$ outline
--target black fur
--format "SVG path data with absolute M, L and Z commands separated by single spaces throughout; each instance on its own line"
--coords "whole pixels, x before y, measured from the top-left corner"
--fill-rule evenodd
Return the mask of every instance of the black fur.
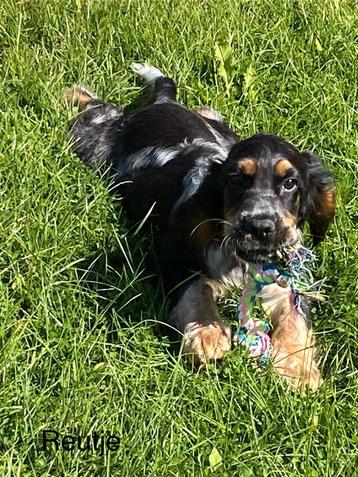
M 332 178 L 316 157 L 308 153 L 300 153 L 295 147 L 272 135 L 259 134 L 242 142 L 227 125 L 189 110 L 175 101 L 176 93 L 175 83 L 169 78 L 161 77 L 156 80 L 150 103 L 126 115 L 119 107 L 93 99 L 73 121 L 71 133 L 75 151 L 84 162 L 95 168 L 104 164 L 111 168 L 119 187 L 125 208 L 132 219 L 139 221 L 151 211 L 148 222 L 156 226 L 155 244 L 165 286 L 168 290 L 176 286 L 193 273 L 200 272 L 210 274 L 206 259 L 208 248 L 213 244 L 220 244 L 226 236 L 231 247 L 229 254 L 232 258 L 254 261 L 267 259 L 278 246 L 290 241 L 286 215 L 298 225 L 306 219 L 310 221 L 312 233 L 317 240 L 323 237 L 335 211 L 323 212 L 324 204 L 322 193 L 333 188 Z M 282 186 L 287 177 L 276 177 L 273 168 L 278 159 L 287 159 L 293 166 L 289 174 L 297 185 L 291 193 Z M 249 158 L 255 162 L 258 172 L 251 177 L 241 173 L 239 163 L 242 158 Z M 273 227 L 271 232 L 257 233 L 263 223 Z M 98 123 L 98 118 L 105 118 L 106 114 L 113 116 Z M 229 232 L 225 226 L 223 221 L 229 222 Z
M 119 134 L 124 124 L 123 109 L 109 103 L 104 103 L 94 98 L 90 103 L 89 107 L 79 113 L 72 122 L 71 129 L 72 146 L 74 150 L 83 161 L 93 168 L 97 168 L 103 165 L 110 165 L 112 162 L 112 152 Z M 102 122 L 97 124 L 96 120 L 100 117 L 107 118 Z

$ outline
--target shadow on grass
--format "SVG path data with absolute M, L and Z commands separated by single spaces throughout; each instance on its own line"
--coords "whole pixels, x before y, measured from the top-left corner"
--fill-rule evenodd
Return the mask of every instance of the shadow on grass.
M 181 342 L 180 336 L 168 322 L 169 312 L 175 301 L 165 294 L 160 276 L 159 269 L 151 239 L 143 234 L 139 235 L 128 231 L 117 247 L 111 246 L 107 249 L 104 245 L 99 255 L 98 251 L 81 261 L 81 268 L 77 268 L 77 274 L 80 284 L 87 288 L 91 296 L 95 298 L 96 314 L 100 313 L 106 320 L 108 341 L 115 343 L 118 337 L 119 327 L 140 325 L 140 323 L 149 324 L 155 338 L 159 340 L 165 339 L 169 340 L 171 353 L 176 357 L 180 351 Z M 103 325 L 98 323 L 96 318 L 92 318 L 90 324 L 91 330 Z

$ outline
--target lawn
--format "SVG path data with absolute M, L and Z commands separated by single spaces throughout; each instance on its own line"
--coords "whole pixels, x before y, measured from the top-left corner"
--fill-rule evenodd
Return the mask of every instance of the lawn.
M 356 1 L 256 0 L 204 1 L 132 0 L 105 1 L 59 0 L 2 0 L 0 7 L 0 316 L 0 476 L 10 476 L 239 476 L 358 476 L 357 343 L 358 290 L 357 175 L 358 129 L 357 115 L 358 45 L 358 9 Z M 143 266 L 150 244 L 124 216 L 119 198 L 113 197 L 109 186 L 72 155 L 66 140 L 71 114 L 60 100 L 62 89 L 80 81 L 90 86 L 105 99 L 127 106 L 141 88 L 129 67 L 132 61 L 149 61 L 177 80 L 180 99 L 192 108 L 207 103 L 217 108 L 243 138 L 259 131 L 276 133 L 300 147 L 316 151 L 336 176 L 338 199 L 337 216 L 325 242 L 317 248 L 316 279 L 326 279 L 328 300 L 312 310 L 325 382 L 318 394 L 297 395 L 269 369 L 260 373 L 241 348 L 231 351 L 220 368 L 213 365 L 200 374 L 192 370 L 159 331 L 158 321 L 164 321 L 168 311 L 160 287 Z M 42 434 L 45 429 L 54 429 L 61 435 L 113 434 L 119 438 L 119 449 L 107 452 L 42 449 Z M 235 298 L 222 305 L 222 314 L 235 323 Z

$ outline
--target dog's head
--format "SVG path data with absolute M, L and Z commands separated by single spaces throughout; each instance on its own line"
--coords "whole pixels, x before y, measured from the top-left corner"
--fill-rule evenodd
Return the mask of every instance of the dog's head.
M 264 261 L 271 257 L 280 246 L 294 245 L 300 238 L 299 227 L 306 218 L 309 222 L 312 235 L 316 243 L 323 238 L 334 215 L 335 207 L 335 196 L 332 176 L 327 172 L 318 158 L 309 152 L 299 152 L 296 148 L 277 137 L 270 135 L 259 134 L 236 144 L 232 149 L 222 169 L 221 182 L 224 194 L 224 206 L 225 234 L 231 238 L 230 243 L 235 254 L 239 257 L 252 262 Z

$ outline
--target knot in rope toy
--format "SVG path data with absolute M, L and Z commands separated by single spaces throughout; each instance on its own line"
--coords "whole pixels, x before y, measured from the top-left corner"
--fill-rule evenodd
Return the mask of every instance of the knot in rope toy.
M 283 248 L 277 252 L 277 263 L 248 264 L 245 276 L 244 288 L 239 299 L 237 314 L 239 322 L 239 328 L 234 335 L 234 342 L 244 345 L 248 350 L 250 356 L 259 358 L 258 365 L 265 365 L 269 359 L 271 350 L 271 345 L 269 333 L 271 326 L 268 319 L 256 319 L 252 316 L 258 295 L 265 286 L 275 283 L 281 287 L 288 288 L 293 311 L 298 315 L 304 316 L 303 306 L 310 299 L 322 299 L 321 295 L 313 289 L 317 284 L 313 284 L 313 277 L 307 265 L 314 259 L 312 252 L 301 245 L 299 248 Z

